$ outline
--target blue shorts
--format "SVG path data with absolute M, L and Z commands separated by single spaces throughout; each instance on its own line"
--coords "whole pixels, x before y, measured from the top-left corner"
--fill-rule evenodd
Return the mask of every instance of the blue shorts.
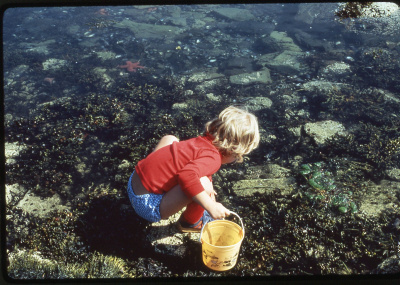
M 134 171 L 129 180 L 127 188 L 128 195 L 131 203 L 137 214 L 143 218 L 151 222 L 157 222 L 161 220 L 160 208 L 160 204 L 164 194 L 155 194 L 151 193 L 142 195 L 136 195 L 133 190 L 131 182 Z

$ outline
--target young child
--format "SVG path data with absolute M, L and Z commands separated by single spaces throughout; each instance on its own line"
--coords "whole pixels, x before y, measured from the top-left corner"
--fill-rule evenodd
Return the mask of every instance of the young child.
M 182 141 L 171 135 L 164 136 L 159 142 L 152 153 L 138 163 L 128 182 L 128 194 L 131 203 L 138 215 L 151 222 L 156 222 L 162 219 L 166 219 L 186 206 L 186 210 L 182 214 L 178 221 L 178 228 L 183 232 L 199 232 L 203 224 L 211 220 L 224 218 L 230 214 L 229 210 L 215 200 L 216 193 L 213 188 L 211 177 L 223 164 L 243 161 L 243 155 L 247 154 L 259 145 L 259 132 L 257 119 L 253 114 L 233 106 L 230 106 L 222 111 L 219 116 L 205 125 L 205 135 Z

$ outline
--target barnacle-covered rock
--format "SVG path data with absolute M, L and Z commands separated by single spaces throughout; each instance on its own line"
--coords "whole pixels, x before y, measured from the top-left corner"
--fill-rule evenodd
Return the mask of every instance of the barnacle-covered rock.
M 304 130 L 306 134 L 313 138 L 316 143 L 320 146 L 324 145 L 327 139 L 331 138 L 336 135 L 344 135 L 346 132 L 345 128 L 341 123 L 330 120 L 326 120 L 328 121 L 323 121 L 312 123 L 308 123 L 304 125 Z
M 240 197 L 246 197 L 254 195 L 255 192 L 269 194 L 275 191 L 279 192 L 283 195 L 288 195 L 294 190 L 294 186 L 296 182 L 293 177 L 286 177 L 284 178 L 275 178 L 263 179 L 241 180 L 238 181 L 233 184 L 232 189 L 235 194 Z

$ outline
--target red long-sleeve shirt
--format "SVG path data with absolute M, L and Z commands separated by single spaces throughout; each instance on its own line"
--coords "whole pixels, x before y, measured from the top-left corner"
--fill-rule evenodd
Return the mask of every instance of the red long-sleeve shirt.
M 179 142 L 173 142 L 173 144 L 166 146 L 150 154 L 138 163 L 135 169 L 140 178 L 143 185 L 150 193 L 161 194 L 168 191 L 174 186 L 179 184 L 186 195 L 191 198 L 204 190 L 199 179 L 204 176 L 208 176 L 211 180 L 211 175 L 215 173 L 221 166 L 221 162 L 222 156 L 216 147 L 211 143 L 212 137 L 206 135 Z

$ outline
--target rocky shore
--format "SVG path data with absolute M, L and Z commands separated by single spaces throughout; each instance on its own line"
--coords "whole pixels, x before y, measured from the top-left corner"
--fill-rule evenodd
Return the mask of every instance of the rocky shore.
M 379 6 L 385 15 L 376 17 L 366 14 L 358 19 L 338 19 L 334 15 L 341 7 L 338 3 L 279 4 L 173 6 L 110 7 L 103 11 L 93 7 L 28 8 L 17 15 L 4 26 L 5 180 L 7 273 L 13 279 L 190 277 L 312 275 L 331 274 L 346 275 L 391 274 L 400 272 L 400 119 L 400 48 L 398 27 L 400 13 L 397 5 Z M 222 168 L 212 178 L 220 201 L 243 218 L 246 232 L 237 266 L 228 272 L 213 272 L 202 264 L 199 234 L 179 234 L 174 224 L 180 213 L 167 220 L 151 224 L 138 217 L 130 205 L 126 192 L 126 183 L 137 162 L 148 154 L 162 135 L 173 134 L 183 140 L 201 134 L 204 124 L 226 106 L 236 103 L 255 113 L 260 122 L 261 146 L 242 163 Z M 128 61 L 141 66 L 137 69 L 120 68 Z

